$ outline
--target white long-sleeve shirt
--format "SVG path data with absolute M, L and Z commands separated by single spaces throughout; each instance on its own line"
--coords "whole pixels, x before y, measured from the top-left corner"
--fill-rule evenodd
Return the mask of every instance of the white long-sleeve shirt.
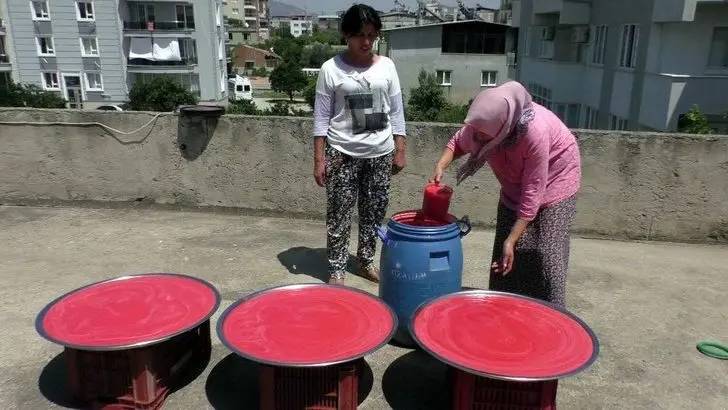
M 402 97 L 399 80 L 394 63 L 389 58 L 380 56 L 375 63 L 368 67 L 355 67 L 346 63 L 341 56 L 336 56 L 323 64 L 319 73 L 314 111 L 314 136 L 327 136 L 328 143 L 334 148 L 350 156 L 361 158 L 373 158 L 388 154 L 394 150 L 393 135 L 406 135 Z

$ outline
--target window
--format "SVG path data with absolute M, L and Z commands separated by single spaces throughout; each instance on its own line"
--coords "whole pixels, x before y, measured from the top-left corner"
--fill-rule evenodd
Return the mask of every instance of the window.
M 604 62 L 606 51 L 606 44 L 608 33 L 608 28 L 606 25 L 594 26 L 594 39 L 592 51 L 592 63 L 601 65 L 605 63 Z
M 471 54 L 505 54 L 505 44 L 506 30 L 494 27 L 488 27 L 487 31 L 477 22 L 475 23 L 467 23 L 448 25 L 442 26 L 442 41 L 441 52 L 446 53 Z
M 60 86 L 58 74 L 55 72 L 43 72 L 42 75 L 42 85 L 45 90 L 60 90 Z
M 238 13 L 239 15 L 239 9 L 237 8 L 232 8 L 232 13 L 237 15 Z
M 708 66 L 713 67 L 728 68 L 728 27 L 716 27 L 714 30 L 711 46 Z
M 244 64 L 245 69 L 250 70 L 254 69 L 255 67 L 255 62 L 253 61 L 245 61 Z
M 450 86 L 452 85 L 451 80 L 451 71 L 437 70 L 437 73 L 436 71 L 438 82 L 443 86 Z
M 54 43 L 52 37 L 36 37 L 37 52 L 39 56 L 55 56 Z
M 150 4 L 136 3 L 129 3 L 131 17 L 133 21 L 140 22 L 144 22 L 155 21 L 155 9 L 154 5 Z
M 216 20 L 217 26 L 221 26 L 222 24 L 222 22 L 221 9 L 219 4 L 217 4 L 216 7 Z
M 481 87 L 486 86 L 496 86 L 497 84 L 497 71 L 482 71 L 481 74 Z
M 33 20 L 50 20 L 49 10 L 48 5 L 48 1 L 31 1 L 31 11 Z
M 224 56 L 224 43 L 222 38 L 219 38 L 218 41 L 218 54 L 219 60 L 223 60 Z
M 99 53 L 97 39 L 94 37 L 82 37 L 78 40 L 80 40 L 81 48 L 81 53 L 83 57 L 98 57 Z
M 193 8 L 192 5 L 176 5 L 176 11 L 177 27 L 180 28 L 193 29 L 195 28 Z
M 627 130 L 628 121 L 619 117 L 615 115 L 610 115 L 610 125 L 609 129 L 612 130 Z
M 549 59 L 553 59 L 554 55 L 554 41 L 545 40 L 541 40 L 539 53 L 539 57 L 542 58 Z
M 598 114 L 598 110 L 589 106 L 586 106 L 585 109 L 583 121 L 583 127 L 587 129 L 595 129 L 597 126 Z
M 94 21 L 94 7 L 93 2 L 89 1 L 77 1 L 77 21 Z
M 225 75 L 225 71 L 226 70 L 222 69 L 220 71 L 220 91 L 224 93 L 224 92 L 226 88 L 225 86 L 226 82 Z
M 626 25 L 623 27 L 620 60 L 620 67 L 633 68 L 636 66 L 639 33 L 639 26 L 635 25 Z
M 98 73 L 89 72 L 85 73 L 86 83 L 86 91 L 103 91 L 102 74 Z
M 540 85 L 535 83 L 529 83 L 529 90 L 533 98 L 533 101 L 547 108 L 551 109 L 551 98 L 552 94 L 551 90 Z

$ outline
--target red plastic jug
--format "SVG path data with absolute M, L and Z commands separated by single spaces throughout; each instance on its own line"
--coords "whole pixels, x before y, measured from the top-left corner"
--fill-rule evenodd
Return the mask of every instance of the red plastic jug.
M 443 221 L 447 219 L 450 202 L 453 193 L 453 189 L 446 185 L 442 185 L 438 183 L 430 183 L 425 186 L 422 208 L 422 212 L 426 218 Z

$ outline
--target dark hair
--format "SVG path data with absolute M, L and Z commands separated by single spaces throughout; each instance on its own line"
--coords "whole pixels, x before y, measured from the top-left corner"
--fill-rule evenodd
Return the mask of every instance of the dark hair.
M 342 17 L 341 26 L 341 32 L 345 35 L 354 35 L 360 33 L 366 24 L 372 24 L 377 31 L 381 31 L 382 25 L 381 20 L 377 11 L 368 5 L 360 4 L 355 4 L 348 9 Z

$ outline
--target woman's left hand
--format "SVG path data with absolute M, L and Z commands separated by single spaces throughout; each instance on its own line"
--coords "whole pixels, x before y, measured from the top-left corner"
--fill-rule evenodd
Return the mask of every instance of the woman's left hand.
M 405 137 L 401 136 L 395 135 L 394 139 L 395 141 L 395 146 L 396 146 L 392 164 L 392 174 L 396 175 L 406 167 L 406 141 Z
M 501 261 L 494 261 L 491 267 L 495 272 L 503 275 L 504 276 L 511 272 L 513 268 L 515 250 L 514 249 L 515 247 L 513 242 L 509 240 L 506 240 L 503 245 Z

